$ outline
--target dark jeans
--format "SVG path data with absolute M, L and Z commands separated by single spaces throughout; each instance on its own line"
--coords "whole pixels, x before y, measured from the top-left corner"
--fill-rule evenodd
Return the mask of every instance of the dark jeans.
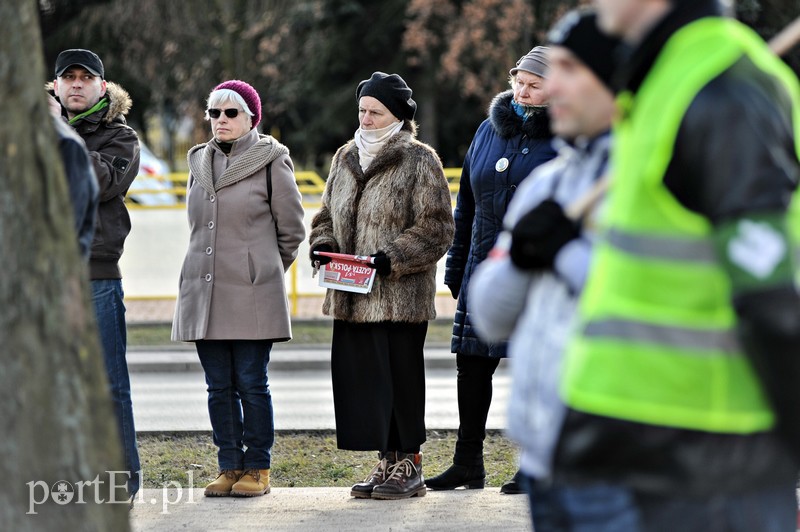
M 274 441 L 273 407 L 268 383 L 267 370 L 272 344 L 270 340 L 202 340 L 196 342 L 197 351 L 205 373 L 208 395 L 208 409 L 213 432 L 213 440 L 218 449 L 218 461 L 220 470 L 269 469 L 271 464 L 271 451 Z
M 640 523 L 639 511 L 633 494 L 626 488 L 612 484 L 600 483 L 577 486 L 566 486 L 540 482 L 529 476 L 522 474 L 522 481 L 528 494 L 533 526 L 536 532 L 637 532 L 643 530 Z
M 457 368 L 457 389 L 459 420 L 458 436 L 453 460 L 454 464 L 466 466 L 483 466 L 483 444 L 486 434 L 486 424 L 492 397 L 492 377 L 500 362 L 500 358 L 457 354 L 456 358 Z
M 113 406 L 121 437 L 124 459 L 124 466 L 129 475 L 127 486 L 129 495 L 135 495 L 139 489 L 140 462 L 136 438 L 131 397 L 131 389 L 126 358 L 127 339 L 122 284 L 120 279 L 91 280 L 92 296 L 96 317 Z
M 797 527 L 797 502 L 794 481 L 781 486 L 761 488 L 754 488 L 743 493 L 730 494 L 722 492 L 706 498 L 670 497 L 650 497 L 642 496 L 638 498 L 645 530 L 649 532 L 667 532 L 677 530 L 684 532 L 746 532 L 750 531 L 769 532 L 795 531 Z
M 570 531 L 575 532 L 668 532 L 679 530 L 683 532 L 745 532 L 750 531 L 769 532 L 794 531 L 796 527 L 797 505 L 794 482 L 784 486 L 757 488 L 741 493 L 726 493 L 721 485 L 719 492 L 708 497 L 656 496 L 637 494 L 620 484 L 600 483 L 581 485 L 543 485 L 530 477 L 525 477 L 528 489 L 533 524 L 536 532 Z

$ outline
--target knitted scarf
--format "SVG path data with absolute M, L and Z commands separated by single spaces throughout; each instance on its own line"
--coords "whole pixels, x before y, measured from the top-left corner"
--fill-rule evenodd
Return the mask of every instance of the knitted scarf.
M 380 129 L 371 130 L 357 129 L 354 136 L 355 143 L 358 149 L 359 159 L 359 163 L 363 172 L 367 169 L 386 141 L 399 131 L 403 125 L 404 121 L 399 121 Z

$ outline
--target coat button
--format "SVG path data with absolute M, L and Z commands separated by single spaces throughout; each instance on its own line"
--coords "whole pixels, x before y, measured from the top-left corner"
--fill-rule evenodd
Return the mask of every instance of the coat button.
M 207 255 L 211 255 L 212 253 L 212 249 L 211 247 L 207 247 L 205 251 Z
M 209 199 L 209 201 L 213 203 L 214 201 L 215 203 L 216 197 L 215 195 L 211 195 Z
M 214 223 L 213 221 L 209 221 L 208 223 L 208 227 L 209 229 L 213 229 L 214 227 Z
M 209 274 L 206 274 L 205 279 L 208 282 L 210 282 L 212 278 L 212 276 L 209 272 Z
M 529 148 L 526 147 L 522 149 L 522 152 L 523 154 L 527 154 L 529 152 Z

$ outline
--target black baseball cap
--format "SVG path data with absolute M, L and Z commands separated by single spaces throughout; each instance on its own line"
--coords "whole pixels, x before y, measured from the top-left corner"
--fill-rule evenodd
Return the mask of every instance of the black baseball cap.
M 56 60 L 55 69 L 55 73 L 56 77 L 61 76 L 65 70 L 74 65 L 78 65 L 83 67 L 94 75 L 104 79 L 104 69 L 103 64 L 99 57 L 92 51 L 84 49 L 69 49 L 61 52 Z

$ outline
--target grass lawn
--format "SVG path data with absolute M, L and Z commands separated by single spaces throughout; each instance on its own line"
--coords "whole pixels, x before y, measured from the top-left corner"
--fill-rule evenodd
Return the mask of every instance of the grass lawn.
M 365 478 L 377 461 L 377 453 L 337 450 L 334 431 L 309 431 L 287 432 L 277 432 L 272 457 L 271 484 L 276 487 L 338 487 L 347 488 Z M 213 445 L 210 432 L 186 434 L 139 434 L 138 441 L 145 488 L 162 488 L 167 482 L 177 482 L 185 488 L 189 485 L 190 470 L 195 488 L 201 488 L 217 476 L 216 449 Z M 515 446 L 498 431 L 488 431 L 484 449 L 487 486 L 499 487 L 514 475 L 517 465 L 517 451 Z M 428 431 L 428 441 L 422 446 L 424 476 L 431 477 L 445 470 L 451 463 L 456 437 L 456 431 Z

